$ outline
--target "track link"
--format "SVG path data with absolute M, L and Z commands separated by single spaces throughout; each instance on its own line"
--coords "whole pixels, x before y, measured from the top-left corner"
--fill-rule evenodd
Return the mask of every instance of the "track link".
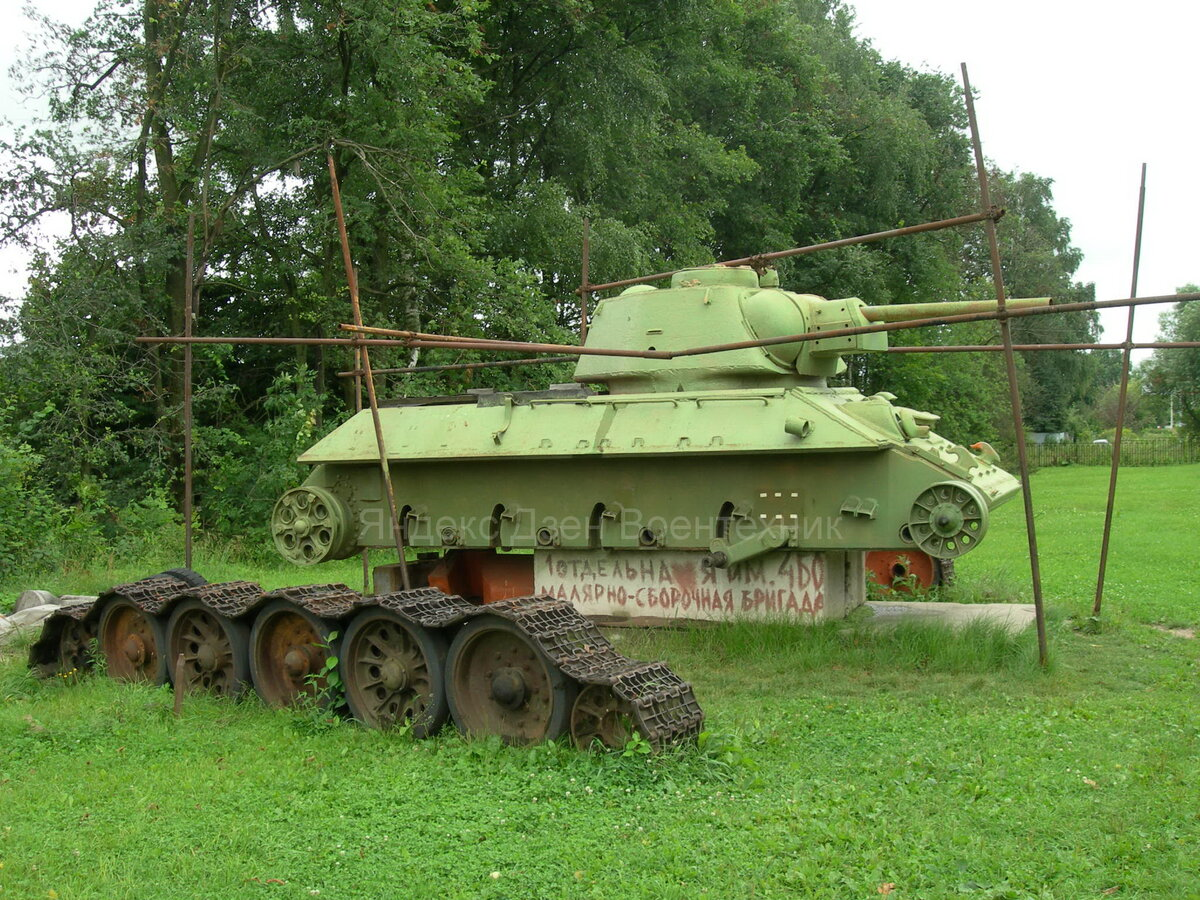
M 481 606 L 430 587 L 366 597 L 343 584 L 306 585 L 264 592 L 258 584 L 244 581 L 194 586 L 166 574 L 112 587 L 93 603 L 64 606 L 46 620 L 41 636 L 30 648 L 29 663 L 36 674 L 47 676 L 91 667 L 96 636 L 106 609 L 115 601 L 136 607 L 162 635 L 173 610 L 183 604 L 198 605 L 244 630 L 263 608 L 282 600 L 325 624 L 329 633 L 338 630 L 366 608 L 384 609 L 416 628 L 440 634 L 447 642 L 465 622 L 485 614 L 508 620 L 528 643 L 587 695 L 586 709 L 573 711 L 571 731 L 575 744 L 585 748 L 595 741 L 616 747 L 634 730 L 656 750 L 693 741 L 702 729 L 704 716 L 691 687 L 662 662 L 637 662 L 621 655 L 595 624 L 584 617 L 567 601 L 538 596 L 509 599 Z M 137 652 L 164 654 L 165 647 L 140 648 Z M 323 655 L 310 664 L 315 667 L 324 660 Z

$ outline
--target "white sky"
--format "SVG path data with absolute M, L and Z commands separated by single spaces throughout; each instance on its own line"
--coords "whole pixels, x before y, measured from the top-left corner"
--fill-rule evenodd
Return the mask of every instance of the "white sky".
M 1110 13 L 1093 0 L 851 0 L 858 16 L 857 34 L 871 41 L 884 57 L 959 77 L 959 62 L 967 62 L 975 91 L 985 154 L 1004 168 L 1031 172 L 1054 179 L 1055 209 L 1072 223 L 1074 243 L 1085 252 L 1078 279 L 1095 282 L 1098 300 L 1129 296 L 1139 174 L 1142 161 L 1148 164 L 1147 202 L 1139 285 L 1141 295 L 1173 293 L 1182 284 L 1200 281 L 1193 216 L 1200 207 L 1200 177 L 1194 160 L 1200 150 L 1200 70 L 1194 58 L 1200 27 L 1200 4 L 1175 0 L 1146 0 Z M 11 11 L 9 26 L 0 32 L 0 116 L 18 121 L 28 118 L 6 74 L 30 39 L 31 24 Z M 24 280 L 23 256 L 7 246 L 0 248 L 0 294 L 19 294 Z M 71 24 L 82 23 L 94 0 L 32 0 L 32 4 Z M 1136 340 L 1155 339 L 1158 307 L 1142 307 L 1138 314 Z M 1105 339 L 1123 340 L 1125 312 L 1104 313 Z
M 882 56 L 960 78 L 959 63 L 968 63 L 985 155 L 1002 167 L 1053 178 L 1056 211 L 1072 223 L 1073 242 L 1086 256 L 1076 278 L 1095 283 L 1097 300 L 1129 297 L 1141 164 L 1147 163 L 1147 192 L 1138 289 L 1141 296 L 1168 294 L 1187 283 L 1200 283 L 1195 214 L 1200 208 L 1200 173 L 1195 160 L 1200 152 L 1200 73 L 1195 48 L 1200 34 L 1200 4 L 1178 0 L 1144 0 L 1132 6 L 1110 6 L 1090 0 L 850 0 L 857 11 L 857 35 L 870 40 Z M 1155 339 L 1158 313 L 1167 306 L 1140 307 L 1135 318 L 1135 341 Z M 1113 309 L 1102 314 L 1106 340 L 1124 340 L 1126 311 Z

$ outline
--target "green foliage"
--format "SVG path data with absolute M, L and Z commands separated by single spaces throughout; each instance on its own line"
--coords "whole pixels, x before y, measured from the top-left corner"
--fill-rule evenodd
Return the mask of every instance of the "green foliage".
M 1192 435 L 1200 436 L 1200 349 L 1157 349 L 1144 366 L 1146 390 L 1159 400 L 1153 408 L 1157 414 L 1158 424 L 1166 424 L 1173 409 L 1176 420 Z M 1160 316 L 1159 341 L 1200 341 L 1200 305 L 1195 302 L 1180 302 Z M 1189 293 L 1200 292 L 1200 286 L 1189 284 L 1178 289 L 1177 293 Z
M 0 406 L 0 569 L 10 575 L 43 571 L 51 565 L 92 556 L 99 552 L 102 534 L 93 508 L 64 506 L 45 486 L 44 460 L 16 435 L 20 432 L 12 423 L 12 406 Z M 132 527 L 140 529 L 143 523 L 134 523 Z
M 0 567 L 9 570 L 25 567 L 31 563 L 35 564 L 45 558 L 47 540 L 61 527 L 65 511 L 58 507 L 45 489 L 38 486 L 35 477 L 40 459 L 28 445 L 13 443 L 0 428 Z
M 313 388 L 311 374 L 302 367 L 293 373 L 284 372 L 275 378 L 262 403 L 265 420 L 258 424 L 243 423 L 240 428 L 201 426 L 196 434 L 197 486 L 197 507 L 202 521 L 221 535 L 255 535 L 269 544 L 266 538 L 270 511 L 280 494 L 304 478 L 303 468 L 295 463 L 297 456 L 323 435 L 320 419 L 321 400 Z
M 1070 223 L 1057 215 L 1052 206 L 1052 181 L 1026 173 L 1018 175 L 995 173 L 994 201 L 1007 209 L 999 232 L 1001 239 L 1002 271 L 1010 297 L 1050 297 L 1055 304 L 1095 300 L 1093 285 L 1074 282 L 1074 275 L 1082 259 L 1082 253 L 1070 244 Z M 1064 430 L 1072 408 L 1095 397 L 1101 361 L 1086 351 L 1024 352 L 1024 369 L 1028 376 L 1023 397 L 1027 429 L 1039 432 L 1060 432 Z M 1011 331 L 1015 343 L 1087 343 L 1099 339 L 1099 317 L 1094 311 L 1033 316 L 1013 320 Z
M 172 501 L 163 488 L 153 488 L 146 494 L 113 511 L 108 546 L 112 554 L 118 557 L 142 555 L 148 553 L 169 553 L 177 547 L 180 539 L 181 521 Z
M 296 727 L 300 733 L 318 733 L 341 727 L 344 723 L 339 714 L 346 704 L 345 693 L 336 649 L 339 632 L 333 630 L 326 640 L 317 645 L 327 654 L 319 671 L 305 675 L 305 683 L 311 693 L 302 695 L 291 709 L 296 721 Z M 400 730 L 408 729 L 409 725 L 405 723 Z
M 413 0 L 232 0 L 216 4 L 101 4 L 83 29 L 70 30 L 40 19 L 47 41 L 22 70 L 25 90 L 48 93 L 51 119 L 0 144 L 8 177 L 0 186 L 4 239 L 39 248 L 28 294 L 3 310 L 0 375 L 12 406 L 12 440 L 27 447 L 54 504 L 75 509 L 111 536 L 127 530 L 120 517 L 164 514 L 181 492 L 183 355 L 179 348 L 135 343 L 138 336 L 179 334 L 194 312 L 196 332 L 210 336 L 330 337 L 349 316 L 341 251 L 331 211 L 327 152 L 341 183 L 364 317 L 374 323 L 473 336 L 570 342 L 577 331 L 580 236 L 584 217 L 590 219 L 592 283 L 959 215 L 976 205 L 963 107 L 955 79 L 889 62 L 855 36 L 852 11 L 838 0 L 762 3 L 739 0 L 643 0 L 608 6 L 573 0 L 494 5 Z M 197 346 L 194 356 L 198 529 L 215 538 L 246 537 L 269 552 L 264 527 L 271 502 L 300 475 L 293 456 L 353 406 L 352 353 L 343 346 Z M 986 297 L 987 255 L 974 232 L 951 231 L 788 259 L 779 266 L 785 288 L 878 303 Z M 875 356 L 850 361 L 849 383 L 943 415 L 940 430 L 958 441 L 1009 439 L 1001 362 L 994 355 L 965 367 L 960 356 Z M 1072 281 L 1079 259 L 1045 178 L 997 172 L 1006 281 L 1012 294 L 1085 299 L 1090 289 Z M 1029 354 L 1022 368 L 1031 428 L 1057 431 L 1098 394 L 1103 360 L 1082 354 Z M 382 376 L 382 394 L 454 393 L 473 387 L 520 389 L 570 379 L 570 365 Z M 371 362 L 380 369 L 475 360 L 474 352 L 377 348 Z M 1019 340 L 1084 339 L 1095 321 L 1039 318 L 1013 328 Z M 902 338 L 937 343 L 991 341 L 994 329 L 944 329 Z M 52 213 L 70 217 L 69 234 L 38 247 L 38 222 Z M 193 232 L 194 279 L 187 265 L 188 230 Z

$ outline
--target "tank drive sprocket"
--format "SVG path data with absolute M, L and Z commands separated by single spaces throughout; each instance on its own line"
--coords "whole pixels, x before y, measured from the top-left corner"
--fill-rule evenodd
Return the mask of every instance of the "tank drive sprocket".
M 632 661 L 619 653 L 597 627 L 568 602 L 538 595 L 478 605 L 429 587 L 366 597 L 342 584 L 309 585 L 265 592 L 254 582 L 191 585 L 171 576 L 158 576 L 108 589 L 95 603 L 66 606 L 51 616 L 30 651 L 30 666 L 41 676 L 76 670 L 86 665 L 87 636 L 99 630 L 99 647 L 111 676 L 164 683 L 183 676 L 186 688 L 234 696 L 251 683 L 266 703 L 283 706 L 306 700 L 341 702 L 325 690 L 332 667 L 339 670 L 350 712 L 366 725 L 383 728 L 407 724 L 418 738 L 434 734 L 450 717 L 467 734 L 494 734 L 511 744 L 528 744 L 569 733 L 577 747 L 621 747 L 636 733 L 657 750 L 696 739 L 705 719 L 691 687 L 664 664 Z
M 286 491 L 276 503 L 272 513 L 271 526 L 275 545 L 280 554 L 294 564 L 309 565 L 332 559 L 343 558 L 353 552 L 355 540 L 350 511 L 342 500 L 330 491 L 318 486 L 303 486 Z

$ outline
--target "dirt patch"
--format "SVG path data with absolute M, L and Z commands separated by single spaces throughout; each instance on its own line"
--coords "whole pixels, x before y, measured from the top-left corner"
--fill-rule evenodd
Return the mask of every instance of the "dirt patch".
M 1193 639 L 1197 637 L 1196 629 L 1192 628 L 1174 627 L 1169 627 L 1155 624 L 1150 626 L 1157 630 L 1179 637 Z

